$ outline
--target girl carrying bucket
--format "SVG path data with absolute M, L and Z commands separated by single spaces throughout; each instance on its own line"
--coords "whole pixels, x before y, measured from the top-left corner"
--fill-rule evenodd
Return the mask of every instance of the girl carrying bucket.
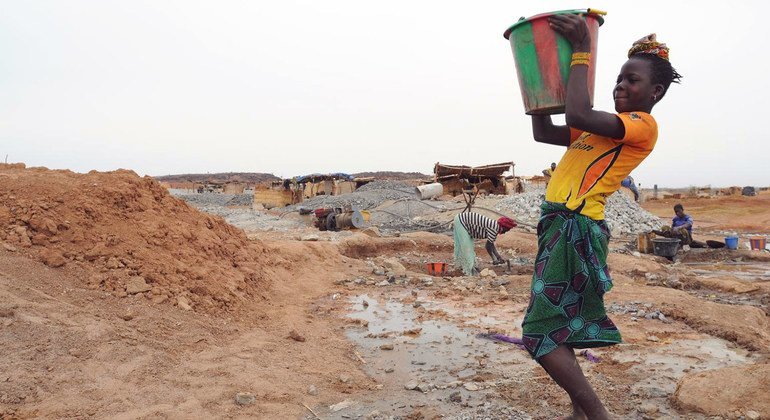
M 524 344 L 530 353 L 569 395 L 573 406 L 572 418 L 606 419 L 609 414 L 584 376 L 572 349 L 607 346 L 622 342 L 620 332 L 605 312 L 603 296 L 613 286 L 606 260 L 610 235 L 604 220 L 605 199 L 620 188 L 621 183 L 652 151 L 657 139 L 657 124 L 650 114 L 654 106 L 663 98 L 672 82 L 678 83 L 681 77 L 668 62 L 668 48 L 650 35 L 634 43 L 628 54 L 629 59 L 621 68 L 613 93 L 616 114 L 592 110 L 587 79 L 589 69 L 591 38 L 583 17 L 575 14 L 556 14 L 549 17 L 549 26 L 568 40 L 573 50 L 566 95 L 566 126 L 555 126 L 548 115 L 531 115 L 535 141 L 568 147 L 548 185 L 538 227 L 538 250 L 532 282 L 530 302 L 522 324 Z

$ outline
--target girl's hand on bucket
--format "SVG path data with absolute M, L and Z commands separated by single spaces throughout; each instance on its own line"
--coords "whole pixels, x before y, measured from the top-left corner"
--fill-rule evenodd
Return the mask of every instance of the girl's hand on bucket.
M 586 52 L 590 51 L 591 39 L 585 20 L 581 15 L 569 14 L 559 14 L 549 17 L 549 23 L 550 27 L 565 37 L 571 44 L 574 52 Z

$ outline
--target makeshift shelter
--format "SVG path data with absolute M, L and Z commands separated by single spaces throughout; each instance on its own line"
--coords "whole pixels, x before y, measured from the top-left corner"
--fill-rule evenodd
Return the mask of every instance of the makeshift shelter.
M 444 188 L 444 194 L 456 196 L 462 194 L 463 190 L 470 189 L 474 187 L 481 193 L 492 194 L 506 194 L 508 189 L 505 176 L 503 174 L 508 171 L 513 172 L 514 162 L 505 162 L 502 163 L 473 167 L 462 165 L 449 165 L 436 163 L 434 167 L 434 182 L 438 182 L 442 184 Z

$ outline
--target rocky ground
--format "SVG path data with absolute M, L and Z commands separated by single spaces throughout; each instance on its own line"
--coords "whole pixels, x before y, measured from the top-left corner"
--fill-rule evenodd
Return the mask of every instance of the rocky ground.
M 385 225 L 396 218 L 407 227 L 446 223 L 464 203 L 456 199 L 429 201 L 430 206 L 384 192 L 370 199 L 373 227 L 362 231 L 320 232 L 311 227 L 312 220 L 295 212 L 254 212 L 231 197 L 195 196 L 188 205 L 170 196 L 151 181 L 126 172 L 87 175 L 0 166 L 3 203 L 14 203 L 0 209 L 0 345 L 7 350 L 0 364 L 0 418 L 144 418 L 505 419 L 552 418 L 569 413 L 569 399 L 522 349 L 499 338 L 520 336 L 521 318 L 528 299 L 537 240 L 528 228 L 501 235 L 496 245 L 513 264 L 493 267 L 479 244 L 483 276 L 466 277 L 452 269 L 440 276 L 427 274 L 426 262 L 451 261 L 453 243 L 450 235 Z M 609 262 L 615 285 L 606 298 L 609 315 L 623 332 L 624 344 L 580 354 L 580 364 L 607 407 L 619 418 L 770 419 L 770 323 L 768 319 L 770 254 L 755 251 L 695 250 L 680 255 L 677 262 L 633 252 L 630 235 L 619 234 L 614 238 Z M 524 211 L 507 210 L 509 197 L 487 197 L 477 202 L 490 216 L 500 211 L 524 220 Z

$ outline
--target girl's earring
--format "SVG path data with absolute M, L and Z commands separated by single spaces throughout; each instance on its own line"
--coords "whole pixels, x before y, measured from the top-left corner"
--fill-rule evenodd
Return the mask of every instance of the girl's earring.
M 656 101 L 657 101 L 657 95 L 653 95 L 653 100 Z

